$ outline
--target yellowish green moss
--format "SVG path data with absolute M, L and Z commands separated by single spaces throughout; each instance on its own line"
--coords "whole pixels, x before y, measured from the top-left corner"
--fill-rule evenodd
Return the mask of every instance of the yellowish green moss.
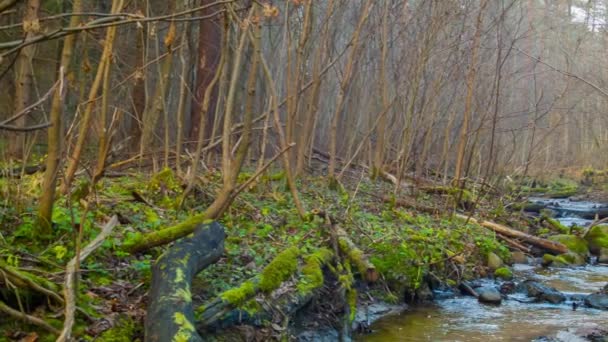
M 603 225 L 599 225 L 591 228 L 587 234 L 585 238 L 588 241 L 591 251 L 598 255 L 601 248 L 608 248 L 608 226 Z
M 179 327 L 177 332 L 174 336 L 172 340 L 174 342 L 188 342 L 191 338 L 195 330 L 194 326 L 183 313 L 178 312 L 174 314 L 174 323 Z
M 322 267 L 326 263 L 333 257 L 333 253 L 328 248 L 323 248 L 306 257 L 304 266 L 302 269 L 302 277 L 297 286 L 298 290 L 301 294 L 306 294 L 322 286 L 324 281 Z
M 367 273 L 367 265 L 363 259 L 363 252 L 359 249 L 353 246 L 349 246 L 345 239 L 339 239 L 339 246 L 342 252 L 346 254 L 348 258 L 355 266 L 360 275 L 364 277 Z
M 266 266 L 261 275 L 260 284 L 260 289 L 264 292 L 268 293 L 279 287 L 281 283 L 287 280 L 297 269 L 297 259 L 300 253 L 299 249 L 296 247 L 291 247 L 278 254 L 270 264 Z
M 570 233 L 570 229 L 564 225 L 562 224 L 557 220 L 553 218 L 549 217 L 544 217 L 544 218 L 549 224 L 550 225 L 561 233 L 564 234 L 568 234 Z
M 350 311 L 349 319 L 351 322 L 354 321 L 356 315 L 357 305 L 357 291 L 353 289 L 349 289 L 346 293 L 347 304 L 348 304 Z
M 572 235 L 567 235 L 563 234 L 561 235 L 557 235 L 549 237 L 549 240 L 555 241 L 561 243 L 567 247 L 571 251 L 583 255 L 587 255 L 589 251 L 588 250 L 588 246 L 586 241 L 580 237 Z
M 234 305 L 239 305 L 243 303 L 248 299 L 255 295 L 256 291 L 256 285 L 251 281 L 246 281 L 238 287 L 223 292 L 220 296 L 222 300 Z
M 133 341 L 135 333 L 136 327 L 135 323 L 131 319 L 127 317 L 121 317 L 113 327 L 107 330 L 100 335 L 94 340 L 101 342 L 129 342 Z
M 182 299 L 185 302 L 190 302 L 192 301 L 192 297 L 191 292 L 189 288 L 181 288 L 176 291 L 176 295 L 177 297 Z
M 494 272 L 494 276 L 497 278 L 503 279 L 506 280 L 510 280 L 513 278 L 513 274 L 511 270 L 509 268 L 505 267 L 500 267 Z

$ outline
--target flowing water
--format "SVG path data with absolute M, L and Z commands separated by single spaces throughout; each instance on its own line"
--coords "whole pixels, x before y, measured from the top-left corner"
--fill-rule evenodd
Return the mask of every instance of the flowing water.
M 400 314 L 385 317 L 373 324 L 371 334 L 359 336 L 356 340 L 368 342 L 379 341 L 405 341 L 410 342 L 429 341 L 530 341 L 545 336 L 561 341 L 575 342 L 588 340 L 577 337 L 601 328 L 608 329 L 608 312 L 587 308 L 580 306 L 573 311 L 573 301 L 580 301 L 581 296 L 600 290 L 608 281 L 608 266 L 588 266 L 573 268 L 551 268 L 547 269 L 526 265 L 514 265 L 514 272 L 516 280 L 532 279 L 561 291 L 569 297 L 565 303 L 557 305 L 542 303 L 528 303 L 528 298 L 520 294 L 513 294 L 499 306 L 481 304 L 473 297 L 460 297 L 435 301 L 432 305 L 412 308 Z M 566 214 L 560 210 L 557 217 L 565 224 L 576 223 L 584 226 L 588 221 L 570 212 Z M 583 204 L 575 202 L 573 212 L 582 206 L 589 208 L 600 204 L 588 202 Z M 569 200 L 560 200 L 560 208 L 568 208 Z

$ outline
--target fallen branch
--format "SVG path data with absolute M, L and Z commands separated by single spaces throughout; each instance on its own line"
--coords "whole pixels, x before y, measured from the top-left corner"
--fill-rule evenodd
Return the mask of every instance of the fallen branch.
M 77 255 L 67 264 L 64 285 L 65 310 L 64 324 L 60 335 L 57 340 L 57 342 L 71 341 L 71 335 L 76 309 L 76 293 L 75 282 L 77 274 L 76 270 L 78 265 L 84 261 L 92 252 L 96 250 L 111 233 L 114 228 L 118 223 L 118 219 L 117 216 L 113 216 L 110 220 L 102 229 L 98 236 L 85 247 L 81 250 L 80 255 Z
M 406 199 L 402 198 L 397 198 L 386 196 L 380 198 L 386 203 L 394 204 L 395 206 L 413 209 L 422 212 L 434 215 L 441 213 L 440 209 L 434 207 L 422 205 Z
M 553 253 L 560 254 L 568 252 L 568 248 L 561 243 L 537 237 L 524 233 L 494 222 L 476 219 L 462 214 L 455 214 L 456 217 L 479 225 L 483 227 L 510 238 L 516 238 Z
M 40 327 L 52 333 L 53 334 L 58 335 L 60 331 L 53 327 L 43 320 L 37 317 L 33 316 L 27 314 L 14 309 L 9 306 L 0 300 L 0 312 L 2 312 L 9 316 L 26 322 Z
M 501 234 L 497 234 L 497 236 L 511 247 L 520 251 L 526 253 L 530 254 L 532 252 L 531 249 L 523 245 L 517 241 L 516 241 Z

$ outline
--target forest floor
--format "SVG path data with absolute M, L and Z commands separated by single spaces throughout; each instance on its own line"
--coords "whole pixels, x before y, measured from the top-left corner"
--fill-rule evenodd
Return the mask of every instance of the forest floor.
M 80 265 L 81 279 L 78 284 L 78 305 L 86 315 L 78 313 L 73 335 L 80 339 L 102 341 L 132 341 L 142 338 L 152 266 L 164 249 L 158 248 L 134 256 L 126 252 L 121 247 L 141 235 L 181 221 L 205 209 L 212 200 L 221 180 L 219 173 L 209 173 L 200 178 L 193 194 L 181 204 L 182 182 L 170 169 L 150 175 L 135 172 L 101 179 L 92 194 L 86 194 L 87 183 L 78 184 L 70 195 L 59 198 L 53 212 L 54 231 L 52 236 L 39 236 L 35 227 L 35 203 L 39 193 L 41 174 L 26 175 L 18 179 L 0 178 L 0 226 L 0 270 L 12 269 L 37 279 L 49 280 L 48 288 L 60 294 L 67 262 L 75 255 L 75 242 L 81 229 L 83 245 L 94 238 L 110 216 L 117 215 L 120 224 L 102 246 Z M 342 229 L 375 267 L 380 277 L 372 284 L 357 285 L 359 301 L 378 300 L 389 303 L 411 302 L 422 298 L 430 280 L 454 287 L 463 280 L 492 275 L 485 262 L 491 252 L 507 262 L 511 253 L 491 230 L 451 215 L 454 209 L 476 208 L 475 216 L 527 232 L 529 224 L 518 215 L 523 193 L 588 194 L 590 188 L 579 187 L 577 182 L 564 179 L 548 183 L 545 187 L 535 184 L 488 191 L 482 188 L 474 188 L 462 194 L 449 188 L 429 187 L 393 195 L 394 186 L 381 180 L 371 180 L 360 173 L 346 174 L 339 190 L 329 190 L 324 176 L 310 176 L 300 179 L 297 185 L 304 205 L 310 213 L 325 213 Z M 298 216 L 281 171 L 263 176 L 256 185 L 240 195 L 220 221 L 226 230 L 225 252 L 219 261 L 197 275 L 191 290 L 193 303 L 198 315 L 206 303 L 261 273 L 278 254 L 295 246 L 302 255 L 311 255 L 322 249 L 331 249 L 331 228 L 321 215 L 312 215 L 303 220 Z M 43 319 L 57 330 L 62 327 L 62 305 L 25 285 L 13 284 L 0 271 L 0 300 L 14 308 Z M 56 336 L 36 326 L 4 316 L 0 321 L 0 341 L 52 341 Z M 237 334 L 254 336 L 259 339 L 283 338 L 292 333 L 281 318 L 271 317 L 258 329 L 235 328 Z M 327 309 L 315 324 L 331 324 L 344 309 L 338 305 Z M 432 214 L 401 206 L 401 200 L 427 208 L 436 208 L 440 213 Z M 292 292 L 297 285 L 286 281 L 276 291 Z M 596 190 L 589 195 L 599 198 L 608 192 Z M 305 262 L 298 261 L 300 270 Z

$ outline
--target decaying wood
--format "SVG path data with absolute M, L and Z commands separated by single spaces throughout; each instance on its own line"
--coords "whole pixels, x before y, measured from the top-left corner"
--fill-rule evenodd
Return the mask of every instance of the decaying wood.
M 232 303 L 224 299 L 222 294 L 211 301 L 203 305 L 204 309 L 200 315 L 197 324 L 197 329 L 202 330 L 211 327 L 237 307 L 238 303 Z M 247 281 L 251 286 L 250 290 L 241 298 L 243 302 L 247 301 L 255 297 L 260 291 L 259 284 L 260 278 L 257 276 Z
M 422 205 L 410 200 L 403 198 L 394 198 L 387 196 L 382 197 L 382 199 L 385 203 L 392 203 L 396 206 L 401 207 L 413 209 L 418 211 L 434 215 L 440 214 L 440 209 L 434 207 Z
M 532 252 L 531 249 L 523 245 L 517 241 L 516 241 L 501 234 L 497 234 L 498 237 L 502 240 L 508 245 L 513 248 L 528 254 Z
M 342 253 L 344 253 L 350 261 L 358 270 L 364 279 L 369 282 L 374 282 L 378 280 L 379 275 L 374 265 L 370 262 L 368 258 L 352 241 L 349 237 L 346 231 L 336 225 L 335 229 L 338 239 L 338 244 Z
M 113 216 L 110 220 L 102 229 L 99 235 L 85 247 L 81 250 L 80 255 L 77 255 L 67 264 L 64 285 L 65 310 L 64 324 L 60 335 L 56 341 L 59 342 L 70 341 L 72 329 L 74 322 L 76 307 L 76 295 L 75 282 L 77 274 L 77 266 L 88 257 L 92 252 L 96 250 L 111 233 L 114 228 L 118 223 L 118 219 L 117 216 Z
M 455 217 L 475 223 L 483 227 L 510 238 L 515 238 L 520 239 L 528 243 L 545 250 L 553 253 L 560 254 L 568 252 L 568 248 L 564 245 L 558 242 L 552 241 L 527 234 L 494 222 L 476 219 L 462 214 L 455 214 Z
M 144 326 L 146 342 L 182 341 L 202 341 L 201 337 L 196 331 L 194 327 L 195 318 L 192 306 L 191 285 L 192 280 L 195 275 L 209 265 L 217 261 L 223 253 L 224 249 L 225 232 L 222 226 L 216 222 L 208 224 L 200 224 L 191 236 L 179 240 L 160 257 L 153 267 L 151 288 L 149 293 L 150 303 L 148 307 Z

